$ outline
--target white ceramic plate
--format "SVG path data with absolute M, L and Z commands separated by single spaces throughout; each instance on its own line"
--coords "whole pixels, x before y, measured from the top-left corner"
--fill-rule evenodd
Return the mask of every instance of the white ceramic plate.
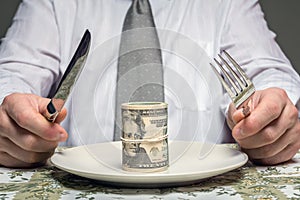
M 122 170 L 121 157 L 121 142 L 102 143 L 71 148 L 57 153 L 51 158 L 51 162 L 57 167 L 68 172 L 84 177 L 101 181 L 105 183 L 116 185 L 139 187 L 160 187 L 184 185 L 201 181 L 203 179 L 221 174 L 237 168 L 245 164 L 248 159 L 247 155 L 237 150 L 221 145 L 212 145 L 195 142 L 169 141 L 169 159 L 170 165 L 168 169 L 162 172 L 148 173 L 130 172 Z M 206 152 L 205 154 L 200 152 Z

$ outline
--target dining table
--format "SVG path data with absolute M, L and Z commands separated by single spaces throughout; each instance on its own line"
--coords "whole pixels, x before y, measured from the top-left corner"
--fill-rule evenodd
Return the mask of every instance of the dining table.
M 177 199 L 181 200 L 194 199 L 265 199 L 300 199 L 300 152 L 298 152 L 291 161 L 272 166 L 259 166 L 248 161 L 242 166 L 227 172 L 200 180 L 190 184 L 165 187 L 156 187 L 146 188 L 137 186 L 131 187 L 111 185 L 98 180 L 82 177 L 58 168 L 50 162 L 43 166 L 35 168 L 20 169 L 12 168 L 0 167 L 0 199 L 18 199 L 22 200 L 27 199 L 49 199 L 53 200 L 60 199 L 132 199 L 170 200 Z M 237 148 L 236 144 L 223 144 L 230 148 Z M 63 151 L 70 148 L 62 147 L 59 151 Z

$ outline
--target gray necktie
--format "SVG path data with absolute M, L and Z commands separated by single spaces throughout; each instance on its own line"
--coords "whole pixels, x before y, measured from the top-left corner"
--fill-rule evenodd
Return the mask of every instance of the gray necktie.
M 120 46 L 118 64 L 116 99 L 116 116 L 114 140 L 119 140 L 121 135 L 121 104 L 127 102 L 156 101 L 163 102 L 164 100 L 163 73 L 161 51 L 159 41 L 152 14 L 151 7 L 148 0 L 133 0 L 124 20 Z

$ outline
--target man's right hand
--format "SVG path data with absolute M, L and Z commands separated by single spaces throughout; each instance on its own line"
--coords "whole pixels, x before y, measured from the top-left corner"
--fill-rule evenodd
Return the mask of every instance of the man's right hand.
M 58 143 L 66 140 L 68 136 L 66 130 L 58 124 L 66 117 L 66 109 L 63 109 L 54 123 L 49 122 L 41 113 L 45 113 L 47 105 L 50 101 L 50 99 L 44 98 L 31 94 L 23 94 L 15 93 L 5 97 L 1 106 L 0 107 L 0 165 L 7 167 L 33 167 L 44 164 L 48 158 L 52 156 L 56 147 L 58 146 Z

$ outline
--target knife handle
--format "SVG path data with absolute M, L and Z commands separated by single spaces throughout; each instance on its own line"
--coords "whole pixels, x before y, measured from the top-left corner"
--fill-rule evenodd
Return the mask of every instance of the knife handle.
M 47 106 L 47 110 L 44 116 L 45 116 L 48 121 L 53 122 L 54 122 L 59 113 L 55 108 L 55 107 L 52 102 L 52 98 L 51 100 L 48 104 Z

